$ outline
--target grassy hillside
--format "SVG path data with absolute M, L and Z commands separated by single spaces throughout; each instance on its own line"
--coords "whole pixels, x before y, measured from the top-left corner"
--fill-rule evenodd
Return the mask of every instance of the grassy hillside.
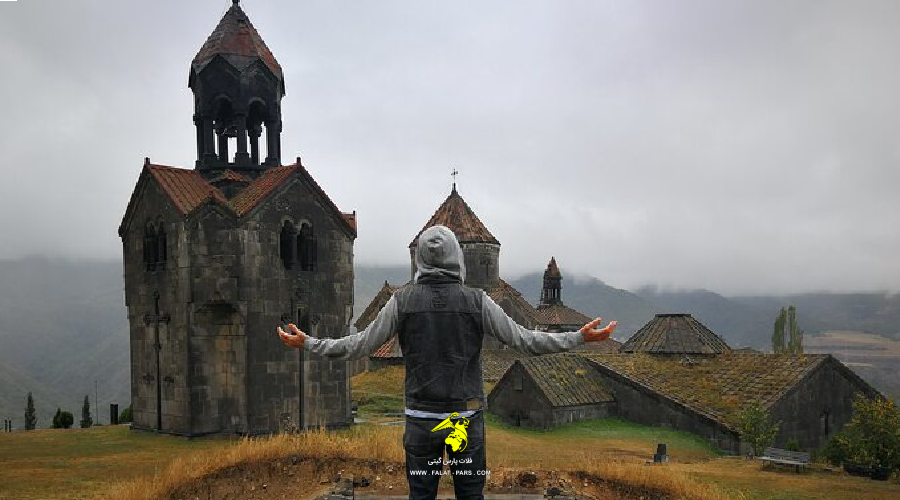
M 299 434 L 236 440 L 182 438 L 131 431 L 123 425 L 69 430 L 44 430 L 0 435 L 0 500 L 54 500 L 92 498 L 99 500 L 154 500 L 166 498 L 239 498 L 247 500 L 274 498 L 307 498 L 322 490 L 336 473 L 368 477 L 373 483 L 365 492 L 405 496 L 406 488 L 402 443 L 403 427 L 392 425 L 362 425 L 339 431 L 310 431 Z M 504 426 L 489 417 L 486 422 L 488 468 L 491 472 L 486 493 L 506 493 L 522 471 L 536 471 L 542 485 L 552 484 L 607 500 L 676 498 L 684 500 L 856 500 L 886 500 L 900 497 L 900 484 L 853 477 L 816 467 L 800 475 L 786 470 L 763 470 L 758 461 L 716 455 L 703 442 L 687 434 L 606 419 L 590 421 L 542 432 Z M 671 463 L 652 467 L 645 465 L 659 442 L 668 443 Z M 442 480 L 442 497 L 453 494 L 449 481 Z

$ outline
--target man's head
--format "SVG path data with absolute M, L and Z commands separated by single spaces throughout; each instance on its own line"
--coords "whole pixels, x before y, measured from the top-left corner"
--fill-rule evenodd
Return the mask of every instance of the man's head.
M 416 272 L 414 281 L 418 282 L 421 277 L 437 277 L 454 278 L 464 283 L 465 277 L 465 265 L 462 251 L 455 235 L 448 227 L 437 225 L 426 229 L 418 238 L 415 258 Z

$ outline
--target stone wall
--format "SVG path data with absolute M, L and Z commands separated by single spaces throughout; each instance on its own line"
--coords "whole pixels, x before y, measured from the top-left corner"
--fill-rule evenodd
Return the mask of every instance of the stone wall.
M 461 243 L 466 271 L 466 284 L 470 286 L 488 289 L 495 287 L 499 282 L 499 258 L 500 246 L 495 244 L 485 243 Z
M 536 428 L 548 428 L 554 425 L 554 416 L 550 402 L 520 364 L 515 362 L 497 383 L 487 397 L 487 410 L 498 417 L 505 423 L 509 425 Z
M 646 425 L 664 427 L 693 433 L 706 439 L 710 444 L 719 449 L 731 453 L 740 453 L 740 440 L 736 432 L 730 430 L 714 420 L 697 413 L 656 393 L 650 391 L 606 368 L 598 365 L 599 372 L 603 377 L 603 385 L 611 391 L 616 401 L 615 415 L 622 419 Z
M 838 360 L 828 359 L 806 377 L 770 408 L 770 420 L 780 423 L 775 446 L 784 447 L 790 439 L 796 440 L 802 450 L 813 450 L 823 446 L 829 437 L 850 421 L 852 410 L 852 402 L 855 394 L 862 393 L 871 397 L 875 393 L 857 377 L 847 374 L 848 369 L 840 366 Z
M 184 297 L 188 292 L 187 259 L 184 222 L 153 181 L 144 183 L 141 203 L 134 207 L 130 226 L 123 236 L 123 271 L 125 299 L 129 322 L 131 361 L 131 387 L 133 427 L 139 429 L 157 429 L 157 381 L 161 382 L 161 432 L 188 433 L 190 429 L 190 418 L 187 364 L 188 346 L 187 306 Z M 167 259 L 164 265 L 148 271 L 143 256 L 145 227 L 148 220 L 164 227 L 167 235 Z M 160 369 L 157 373 L 155 348 L 157 329 L 160 343 Z M 161 318 L 156 317 L 157 302 Z
M 353 241 L 342 223 L 311 188 L 302 179 L 294 179 L 255 214 L 257 233 L 247 235 L 247 273 L 247 293 L 260 289 L 251 311 L 250 384 L 254 411 L 252 428 L 256 433 L 279 429 L 287 425 L 302 427 L 333 427 L 348 426 L 351 422 L 348 362 L 331 360 L 317 355 L 286 348 L 274 332 L 280 318 L 285 315 L 315 338 L 338 338 L 347 334 L 353 306 Z M 318 251 L 317 269 L 305 272 L 297 266 L 289 270 L 285 268 L 279 256 L 279 231 L 286 217 L 296 224 L 311 223 L 317 239 Z
M 604 418 L 611 416 L 611 412 L 615 410 L 615 403 L 596 403 L 594 404 L 589 404 L 561 407 L 554 408 L 552 412 L 552 426 L 563 425 L 585 420 Z

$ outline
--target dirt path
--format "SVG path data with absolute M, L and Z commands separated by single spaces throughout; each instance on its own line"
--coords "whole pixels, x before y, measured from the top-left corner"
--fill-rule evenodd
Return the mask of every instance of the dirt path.
M 353 490 L 356 500 L 388 500 L 392 497 L 405 498 L 409 493 L 403 464 L 378 462 L 371 460 L 292 457 L 267 463 L 245 464 L 223 469 L 172 492 L 166 500 L 270 500 L 274 499 L 295 500 L 311 500 L 327 496 L 333 499 L 350 498 L 347 488 L 352 480 L 357 485 Z M 496 495 L 496 500 L 511 500 L 515 494 L 520 499 L 542 498 L 549 487 L 559 488 L 564 496 L 598 500 L 662 500 L 669 497 L 658 491 L 645 488 L 636 488 L 578 472 L 533 471 L 512 469 L 493 470 L 484 490 L 487 497 Z M 448 475 L 441 482 L 438 499 L 453 498 L 453 488 Z M 363 477 L 369 481 L 367 486 L 361 485 Z

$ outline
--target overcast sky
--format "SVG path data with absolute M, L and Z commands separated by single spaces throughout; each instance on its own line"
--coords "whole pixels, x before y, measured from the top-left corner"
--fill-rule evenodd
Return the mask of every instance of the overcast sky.
M 703 287 L 726 294 L 899 289 L 900 278 L 900 1 L 652 1 L 276 1 L 244 0 L 241 4 L 285 71 L 283 161 L 302 156 L 308 169 L 343 211 L 358 211 L 357 263 L 408 263 L 407 245 L 450 191 L 452 167 L 459 169 L 459 191 L 501 243 L 501 275 L 542 270 L 552 254 L 562 266 L 625 288 L 651 283 L 677 287 Z M 122 251 L 116 231 L 146 155 L 158 163 L 191 167 L 195 158 L 192 97 L 187 85 L 189 63 L 232 1 L 228 0 L 157 1 L 21 0 L 0 5 L 0 259 L 39 253 L 54 256 L 116 258 Z

